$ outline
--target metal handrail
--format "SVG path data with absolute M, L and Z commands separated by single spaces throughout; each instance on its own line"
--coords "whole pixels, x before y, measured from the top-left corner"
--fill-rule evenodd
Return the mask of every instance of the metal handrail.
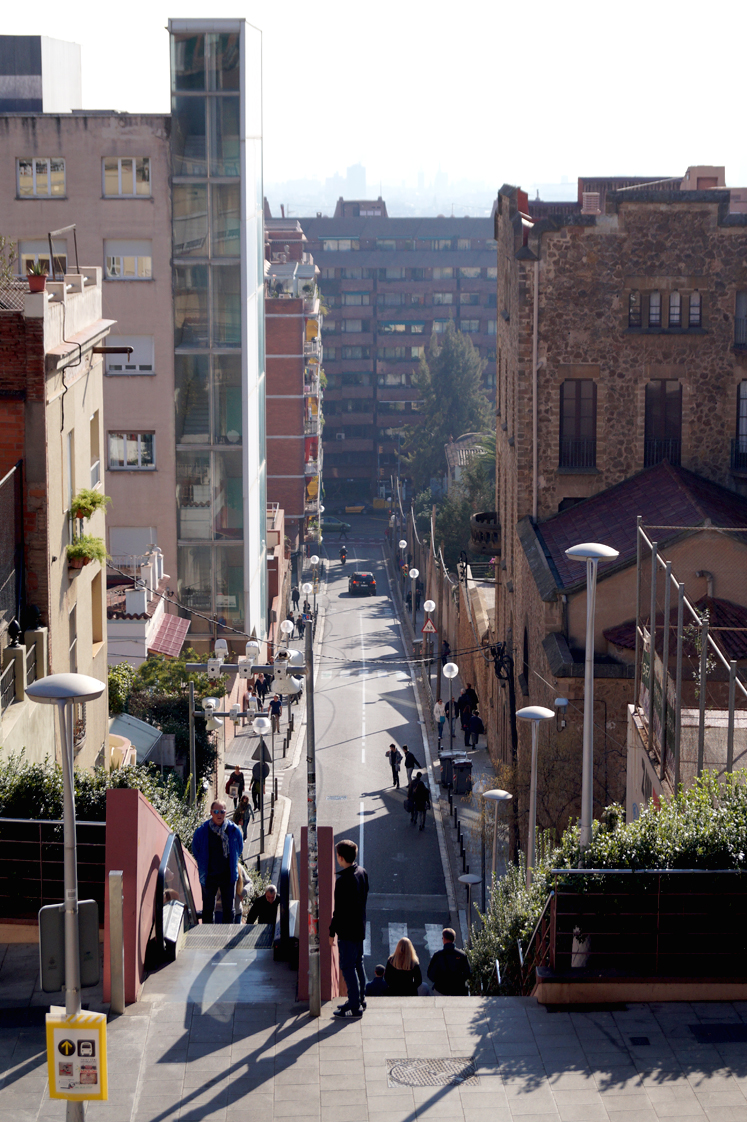
M 164 891 L 166 870 L 173 851 L 180 879 L 190 926 L 196 926 L 198 922 L 198 915 L 193 898 L 180 838 L 173 831 L 167 838 L 158 871 L 156 884 L 155 917 L 155 941 L 159 958 L 163 961 L 166 949 L 164 940 L 163 925 Z M 232 901 L 224 902 L 223 907 L 232 906 Z

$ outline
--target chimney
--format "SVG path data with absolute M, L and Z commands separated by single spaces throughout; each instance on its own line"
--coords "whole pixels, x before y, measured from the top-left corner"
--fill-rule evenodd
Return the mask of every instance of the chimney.
M 145 615 L 147 611 L 147 599 L 148 595 L 146 587 L 134 587 L 125 591 L 125 610 L 128 615 Z

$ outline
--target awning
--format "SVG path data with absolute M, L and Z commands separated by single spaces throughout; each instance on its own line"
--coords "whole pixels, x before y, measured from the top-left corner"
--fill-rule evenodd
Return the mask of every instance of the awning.
M 190 620 L 173 615 L 164 615 L 153 639 L 148 646 L 148 650 L 175 657 L 179 655 L 190 626 Z

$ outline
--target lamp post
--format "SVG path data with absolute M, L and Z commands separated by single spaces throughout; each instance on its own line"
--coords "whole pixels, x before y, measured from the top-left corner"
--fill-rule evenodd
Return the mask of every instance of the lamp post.
M 444 676 L 449 680 L 449 725 L 450 729 L 449 746 L 449 750 L 453 752 L 453 679 L 459 674 L 459 668 L 454 662 L 449 662 L 444 665 L 443 670 Z
M 62 673 L 47 676 L 27 687 L 26 693 L 35 702 L 57 705 L 60 719 L 63 784 L 64 891 L 65 1008 L 68 1018 L 81 1012 L 80 965 L 77 866 L 73 752 L 73 704 L 97 700 L 106 688 L 104 683 L 90 676 L 74 673 Z M 85 1106 L 83 1102 L 67 1101 L 66 1122 L 83 1122 Z
M 310 558 L 313 569 L 313 587 L 314 597 L 313 606 L 314 622 L 316 622 L 316 601 L 318 577 L 317 568 L 321 559 L 315 554 Z
M 405 575 L 404 574 L 405 552 L 407 548 L 407 542 L 405 539 L 401 539 L 398 544 L 400 551 L 401 586 L 401 593 L 404 600 Z
M 313 592 L 313 585 L 309 582 L 304 582 L 301 587 L 301 590 L 306 598 Z M 315 614 L 311 620 L 311 630 L 313 631 L 315 624 Z
M 468 942 L 471 943 L 471 918 L 472 896 L 472 891 L 475 886 L 481 882 L 481 878 L 474 874 L 469 873 L 459 876 L 458 881 L 466 885 L 468 902 L 467 913 L 467 919 L 469 934 Z
M 537 752 L 538 728 L 540 721 L 554 718 L 555 714 L 552 710 L 541 706 L 527 706 L 517 711 L 516 717 L 531 722 L 532 726 L 532 743 L 530 789 L 529 826 L 527 852 L 526 888 L 531 887 L 532 872 L 536 859 L 536 809 L 537 787 Z
M 483 793 L 483 798 L 494 802 L 494 822 L 492 852 L 492 877 L 494 878 L 496 873 L 497 857 L 497 830 L 499 809 L 500 805 L 509 802 L 513 797 L 510 793 L 500 789 L 493 789 Z
M 265 757 L 267 750 L 264 741 L 264 735 L 271 730 L 271 722 L 269 718 L 260 715 L 253 720 L 252 725 L 253 730 L 259 735 L 258 760 L 260 790 L 260 858 L 265 849 L 264 826 L 264 768 L 266 761 Z
M 586 561 L 587 571 L 587 601 L 583 736 L 582 789 L 580 829 L 580 845 L 583 850 L 591 844 L 591 825 L 593 817 L 593 716 L 594 694 L 594 638 L 597 573 L 599 560 L 616 560 L 620 552 L 611 547 L 595 543 L 583 543 L 565 550 L 566 554 L 571 560 Z
M 411 580 L 411 599 L 412 615 L 413 637 L 415 633 L 416 615 L 416 583 L 419 576 L 419 570 L 415 567 L 408 572 Z
M 428 633 L 426 637 L 428 650 L 428 684 L 430 689 L 430 678 L 432 658 L 432 650 L 433 638 L 432 634 Z M 423 603 L 423 608 L 430 622 L 431 615 L 436 609 L 435 601 L 428 599 Z

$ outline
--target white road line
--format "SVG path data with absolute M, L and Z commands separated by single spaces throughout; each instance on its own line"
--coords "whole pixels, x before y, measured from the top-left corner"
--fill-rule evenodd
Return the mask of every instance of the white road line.
M 363 950 L 363 956 L 371 956 L 371 925 L 370 921 L 367 921 L 366 926 L 366 932 Z
M 428 950 L 431 955 L 442 949 L 442 929 L 441 925 L 435 924 L 425 924 L 425 940 Z
M 393 954 L 400 939 L 407 937 L 408 931 L 407 923 L 398 923 L 390 922 L 388 925 L 388 931 L 389 953 Z
M 361 798 L 359 805 L 359 835 L 358 858 L 358 863 L 365 868 L 364 861 L 364 803 Z

